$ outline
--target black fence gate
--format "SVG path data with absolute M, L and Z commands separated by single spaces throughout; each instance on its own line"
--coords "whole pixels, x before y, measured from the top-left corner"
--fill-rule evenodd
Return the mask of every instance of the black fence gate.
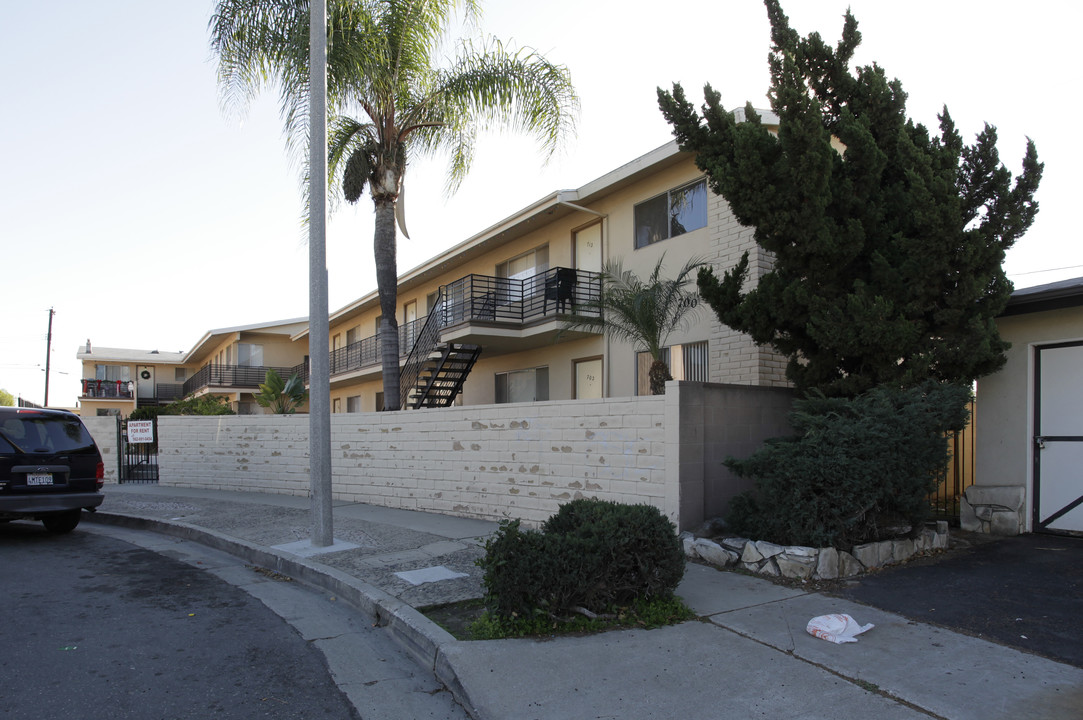
M 151 422 L 152 436 L 152 442 L 130 442 L 128 428 L 129 420 L 118 417 L 117 422 L 118 444 L 118 483 L 157 483 L 159 478 L 157 420 L 143 422 Z

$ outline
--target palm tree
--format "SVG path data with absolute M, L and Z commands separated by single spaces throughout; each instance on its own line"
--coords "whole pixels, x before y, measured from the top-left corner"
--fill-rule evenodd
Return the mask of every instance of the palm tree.
M 597 299 L 578 306 L 578 313 L 564 322 L 564 329 L 601 332 L 613 339 L 633 344 L 649 353 L 652 359 L 649 375 L 651 395 L 663 394 L 665 381 L 672 379 L 667 363 L 663 359 L 663 350 L 670 334 L 693 320 L 698 307 L 698 291 L 686 289 L 690 284 L 695 288 L 693 273 L 706 263 L 694 258 L 687 262 L 674 279 L 662 278 L 664 253 L 645 281 L 629 270 L 624 270 L 618 258 L 602 264 L 601 288 Z
M 399 346 L 397 304 L 396 217 L 404 225 L 399 203 L 408 162 L 418 157 L 447 153 L 450 159 L 446 187 L 450 195 L 469 171 L 478 132 L 501 125 L 535 135 L 550 156 L 572 130 L 578 102 L 566 68 L 552 64 L 536 52 L 514 51 L 495 41 L 479 46 L 464 41 L 448 65 L 438 64 L 442 43 L 459 9 L 470 20 L 479 13 L 475 0 L 331 0 L 328 9 L 328 105 L 331 116 L 328 155 L 329 186 L 337 188 L 348 202 L 357 203 L 367 185 L 375 207 L 374 253 L 382 319 L 380 337 L 385 409 L 399 409 Z M 219 81 L 227 102 L 245 102 L 266 84 L 278 84 L 288 144 L 297 151 L 307 139 L 307 0 L 220 0 L 211 24 L 212 47 L 219 60 Z

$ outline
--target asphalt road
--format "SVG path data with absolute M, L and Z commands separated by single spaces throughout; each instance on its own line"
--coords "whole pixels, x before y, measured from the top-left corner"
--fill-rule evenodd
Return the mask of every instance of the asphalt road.
M 81 527 L 67 536 L 50 536 L 36 523 L 0 523 L 0 607 L 0 716 L 16 718 L 75 718 L 95 720 L 211 718 L 248 719 L 466 717 L 447 692 L 403 653 L 390 637 L 357 612 L 288 579 L 248 567 L 233 557 L 190 543 L 117 528 Z
M 1083 668 L 1083 538 L 1030 534 L 979 543 L 931 561 L 908 563 L 862 577 L 840 592 L 842 596 L 923 622 L 934 623 Z

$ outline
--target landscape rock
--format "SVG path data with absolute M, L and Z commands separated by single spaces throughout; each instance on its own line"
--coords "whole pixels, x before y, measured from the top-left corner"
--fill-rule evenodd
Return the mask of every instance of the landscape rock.
M 903 562 L 911 558 L 915 553 L 915 545 L 913 540 L 907 538 L 905 539 L 892 541 L 892 553 L 894 562 Z
M 727 567 L 737 562 L 738 556 L 734 553 L 724 548 L 717 543 L 704 538 L 698 538 L 693 542 L 694 549 L 700 558 L 714 565 L 721 567 Z
M 880 566 L 880 561 L 878 543 L 868 543 L 853 547 L 852 556 L 865 568 L 874 568 Z
M 720 544 L 739 555 L 743 553 L 744 548 L 749 542 L 748 538 L 732 537 L 720 539 Z
M 817 565 L 815 574 L 817 578 L 828 580 L 839 578 L 839 553 L 835 548 L 829 547 L 820 549 L 817 559 Z
M 867 570 L 852 554 L 844 551 L 838 551 L 839 571 L 839 577 L 851 577 L 859 574 Z
M 764 556 L 757 550 L 757 543 L 751 542 L 747 542 L 744 547 L 740 558 L 743 563 L 750 564 L 758 563 L 764 559 Z
M 815 569 L 815 557 L 809 556 L 805 556 L 791 555 L 787 553 L 776 555 L 772 560 L 776 563 L 781 576 L 798 579 L 806 579 L 812 577 Z
M 756 541 L 756 548 L 764 558 L 771 558 L 784 552 L 785 548 L 779 545 L 765 541 Z

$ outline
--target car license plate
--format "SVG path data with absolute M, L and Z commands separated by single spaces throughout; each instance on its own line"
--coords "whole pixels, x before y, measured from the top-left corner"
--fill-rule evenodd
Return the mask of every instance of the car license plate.
M 27 475 L 27 485 L 29 486 L 52 485 L 54 482 L 52 473 L 31 473 Z

